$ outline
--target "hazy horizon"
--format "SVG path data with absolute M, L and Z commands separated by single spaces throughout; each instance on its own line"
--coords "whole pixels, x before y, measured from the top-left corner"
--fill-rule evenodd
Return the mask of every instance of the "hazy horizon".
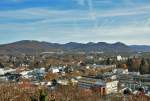
M 133 45 L 137 45 L 150 46 L 150 45 L 140 44 L 129 44 L 122 42 L 119 41 L 113 42 L 100 41 L 96 42 L 88 41 L 90 42 L 80 42 L 70 41 L 62 43 L 63 42 L 56 42 L 46 41 L 42 40 L 44 41 L 40 40 L 18 40 L 14 41 L 5 43 L 0 43 L 0 45 L 9 44 L 17 42 L 26 41 L 31 41 L 32 43 L 32 41 L 45 42 L 52 43 L 65 44 L 73 42 L 74 43 L 79 43 L 83 44 L 92 43 L 100 43 L 98 42 L 104 43 L 102 42 L 109 44 L 122 43 L 126 45 L 132 46 Z
M 34 40 L 50 42 L 55 43 L 61 43 L 76 42 L 80 43 L 97 42 L 102 42 L 113 43 L 120 42 L 124 43 L 128 45 L 150 45 L 150 0 L 0 0 L 0 38 L 1 36 L 0 44 L 5 44 L 22 40 Z

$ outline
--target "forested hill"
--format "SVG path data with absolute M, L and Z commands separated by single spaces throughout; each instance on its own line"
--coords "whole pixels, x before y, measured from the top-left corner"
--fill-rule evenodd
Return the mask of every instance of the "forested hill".
M 42 52 L 54 52 L 58 51 L 73 52 L 97 52 L 114 53 L 129 53 L 135 51 L 150 51 L 150 47 L 148 46 L 147 45 L 144 49 L 142 46 L 130 46 L 126 45 L 123 43 L 119 42 L 111 44 L 110 43 L 102 42 L 95 43 L 91 42 L 85 44 L 81 43 L 72 42 L 64 44 L 54 43 L 45 42 L 37 41 L 25 40 L 21 40 L 23 41 L 18 41 L 13 43 L 5 44 L 0 45 L 0 54 L 23 54 L 21 53 L 30 54 L 38 54 Z

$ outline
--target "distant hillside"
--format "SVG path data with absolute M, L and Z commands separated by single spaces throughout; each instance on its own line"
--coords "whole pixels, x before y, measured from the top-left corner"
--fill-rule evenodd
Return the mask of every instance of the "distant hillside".
M 116 52 L 114 53 L 119 52 L 127 52 L 131 51 L 129 47 L 124 44 L 119 42 L 117 43 L 111 44 L 103 42 L 93 43 L 92 42 L 85 44 L 80 43 L 70 42 L 71 43 L 64 44 L 62 45 L 64 50 L 71 51 L 69 50 L 74 51 L 79 51 L 90 52 L 94 51 L 95 52 L 101 52 L 99 51 L 104 52 Z
M 150 52 L 150 46 L 146 45 L 131 45 L 130 48 L 136 52 Z
M 27 54 L 38 54 L 44 51 L 56 51 L 58 48 L 59 44 L 52 43 L 42 42 L 37 41 L 23 40 L 24 41 L 20 41 L 8 44 L 0 45 L 0 54 L 10 54 L 15 55 L 24 53 Z
M 24 41 L 20 41 L 12 43 L 0 45 L 0 54 L 23 54 L 21 53 L 30 54 L 38 54 L 42 52 L 57 51 L 74 52 L 103 52 L 107 53 L 107 52 L 111 53 L 115 53 L 130 52 L 132 51 L 130 47 L 120 42 L 119 42 L 112 44 L 107 43 L 103 42 L 94 43 L 90 42 L 86 44 L 73 42 L 68 43 L 64 44 L 54 43 L 42 42 L 38 41 L 22 40 Z

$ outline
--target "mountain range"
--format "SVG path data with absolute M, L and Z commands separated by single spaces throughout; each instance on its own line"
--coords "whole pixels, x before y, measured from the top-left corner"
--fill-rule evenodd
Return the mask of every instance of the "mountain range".
M 38 54 L 42 52 L 56 52 L 60 51 L 69 52 L 97 52 L 114 53 L 122 53 L 139 52 L 150 52 L 150 46 L 140 45 L 132 45 L 130 46 L 120 42 L 117 42 L 112 44 L 104 42 L 100 42 L 96 43 L 90 42 L 85 44 L 81 43 L 71 42 L 64 44 L 57 43 L 53 43 L 30 40 L 21 40 L 23 41 L 18 41 L 13 43 L 5 44 L 1 44 L 0 47 L 0 54 L 23 54 L 21 53 L 30 54 Z

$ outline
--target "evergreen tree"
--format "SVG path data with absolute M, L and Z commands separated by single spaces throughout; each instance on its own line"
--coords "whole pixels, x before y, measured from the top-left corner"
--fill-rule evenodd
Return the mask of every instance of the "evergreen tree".
M 53 95 L 51 95 L 51 97 L 50 101 L 55 101 L 55 96 Z
M 130 71 L 132 71 L 132 63 L 133 65 L 132 59 L 129 59 L 128 57 L 127 63 L 126 63 L 129 70 Z
M 106 65 L 110 65 L 111 63 L 111 62 L 110 58 L 107 58 L 106 63 Z
M 141 74 L 144 74 L 149 73 L 149 66 L 147 60 L 146 60 L 143 58 L 142 57 L 141 64 L 139 70 Z
M 33 96 L 29 99 L 31 99 L 31 101 L 38 101 L 35 96 Z
M 40 92 L 39 101 L 48 101 L 48 96 L 46 92 L 45 94 L 45 92 L 41 90 Z

